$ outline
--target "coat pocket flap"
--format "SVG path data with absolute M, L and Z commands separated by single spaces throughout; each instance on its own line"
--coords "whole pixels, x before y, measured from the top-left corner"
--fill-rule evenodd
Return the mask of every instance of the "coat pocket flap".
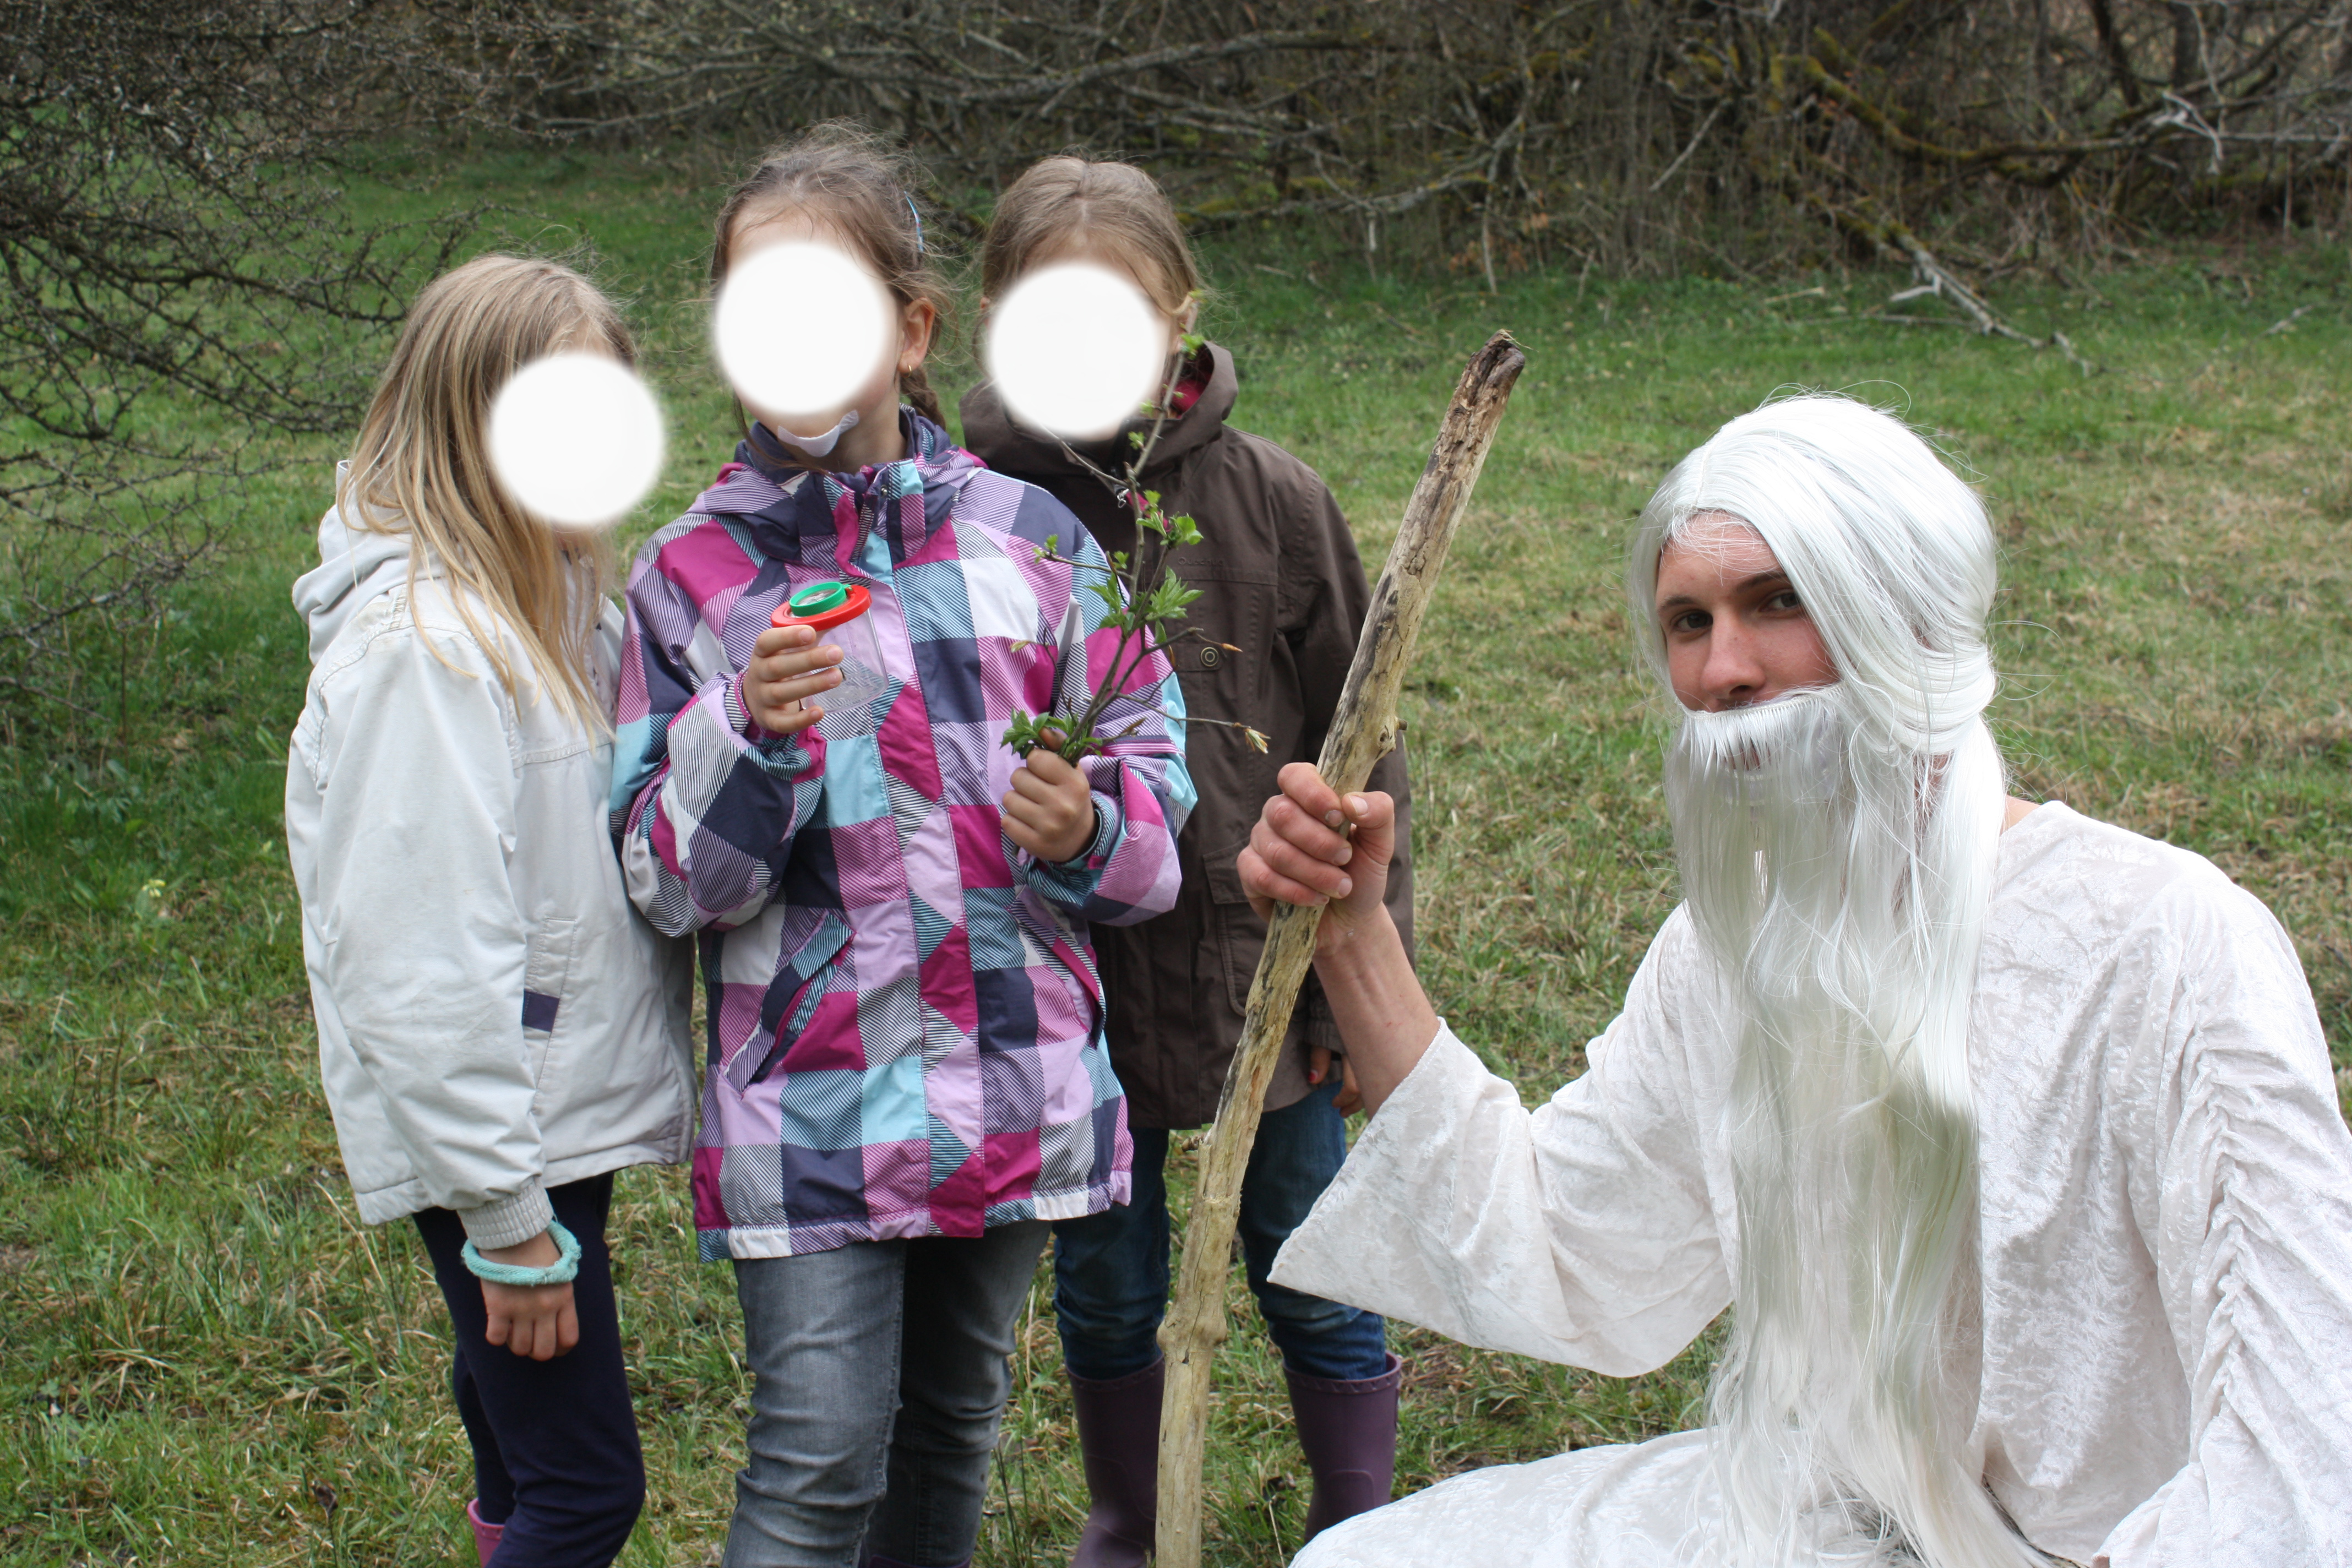
M 1204 879 L 1212 901 L 1220 905 L 1246 905 L 1248 901 L 1237 868 L 1237 856 L 1249 843 L 1246 836 L 1221 848 L 1203 852 Z
M 542 920 L 528 938 L 520 1024 L 528 1037 L 540 1036 L 539 1046 L 556 1026 L 568 986 L 569 972 L 578 944 L 580 921 L 572 916 Z
M 758 1026 L 721 1069 L 739 1095 L 746 1092 L 771 1070 L 800 1030 L 806 1026 L 821 995 L 823 973 L 850 940 L 850 929 L 840 912 L 828 910 L 778 968 L 764 994 Z

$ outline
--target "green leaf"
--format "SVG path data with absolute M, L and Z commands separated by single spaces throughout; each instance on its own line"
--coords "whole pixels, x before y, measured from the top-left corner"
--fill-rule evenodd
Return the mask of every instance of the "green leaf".
M 1024 758 L 1042 742 L 1040 733 L 1043 724 L 1041 720 L 1016 707 L 1012 712 L 1010 724 L 1003 736 L 1003 744 Z

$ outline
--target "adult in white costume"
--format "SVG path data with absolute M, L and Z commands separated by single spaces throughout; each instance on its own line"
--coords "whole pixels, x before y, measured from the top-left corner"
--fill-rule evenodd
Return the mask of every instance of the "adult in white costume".
M 2200 857 L 2073 814 L 2011 799 L 1981 711 L 1995 689 L 1985 641 L 1996 551 L 1978 499 L 1902 424 L 1846 399 L 1807 396 L 1736 419 L 1674 470 L 1646 510 L 1628 574 L 1647 657 L 1683 710 L 1666 781 L 1687 902 L 1663 927 L 1583 1076 L 1533 1112 L 1433 1016 L 1380 904 L 1391 813 L 1381 795 L 1334 796 L 1306 766 L 1287 768 L 1240 863 L 1255 900 L 1329 900 L 1316 963 L 1372 1118 L 1339 1177 L 1279 1257 L 1277 1281 L 1484 1345 L 1627 1376 L 1662 1365 L 1736 1305 L 1704 1430 L 1465 1474 L 1323 1533 L 1299 1566 L 1878 1564 L 2000 1568 L 2056 1560 L 2118 1568 L 2297 1568 L 2352 1564 L 2352 1152 L 2305 976 L 2276 920 Z

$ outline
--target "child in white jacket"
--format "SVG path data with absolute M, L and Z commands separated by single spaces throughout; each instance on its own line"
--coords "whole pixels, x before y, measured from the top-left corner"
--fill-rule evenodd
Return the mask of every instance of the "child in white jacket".
M 457 1331 L 454 1394 L 475 1453 L 478 1495 L 467 1507 L 483 1563 L 604 1568 L 626 1543 L 645 1486 L 603 1233 L 614 1170 L 686 1158 L 692 1133 L 693 1068 L 687 1016 L 691 952 L 646 925 L 625 892 L 605 824 L 620 616 L 603 595 L 607 564 L 599 540 L 559 533 L 511 504 L 490 474 L 483 430 L 491 398 L 515 369 L 557 351 L 633 353 L 625 326 L 591 283 L 555 263 L 491 255 L 441 278 L 416 300 L 320 532 L 321 564 L 295 585 L 315 665 L 291 748 L 285 808 L 327 1093 L 362 1219 L 415 1217 Z

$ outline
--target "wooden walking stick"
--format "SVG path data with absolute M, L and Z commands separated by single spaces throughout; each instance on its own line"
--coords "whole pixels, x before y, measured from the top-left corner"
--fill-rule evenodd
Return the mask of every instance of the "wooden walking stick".
M 1160 1427 L 1156 1531 L 1160 1568 L 1199 1568 L 1202 1532 L 1202 1473 L 1213 1361 L 1228 1332 L 1223 1297 L 1242 1185 L 1270 1080 L 1312 957 L 1321 909 L 1278 904 L 1247 1000 L 1244 1035 L 1232 1060 L 1216 1118 L 1202 1152 L 1174 1302 L 1159 1335 L 1168 1363 Z M 1323 778 L 1342 794 L 1362 789 L 1376 761 L 1394 747 L 1398 695 L 1433 586 L 1526 359 L 1509 333 L 1497 333 L 1465 367 L 1374 591 L 1357 651 L 1318 763 Z

